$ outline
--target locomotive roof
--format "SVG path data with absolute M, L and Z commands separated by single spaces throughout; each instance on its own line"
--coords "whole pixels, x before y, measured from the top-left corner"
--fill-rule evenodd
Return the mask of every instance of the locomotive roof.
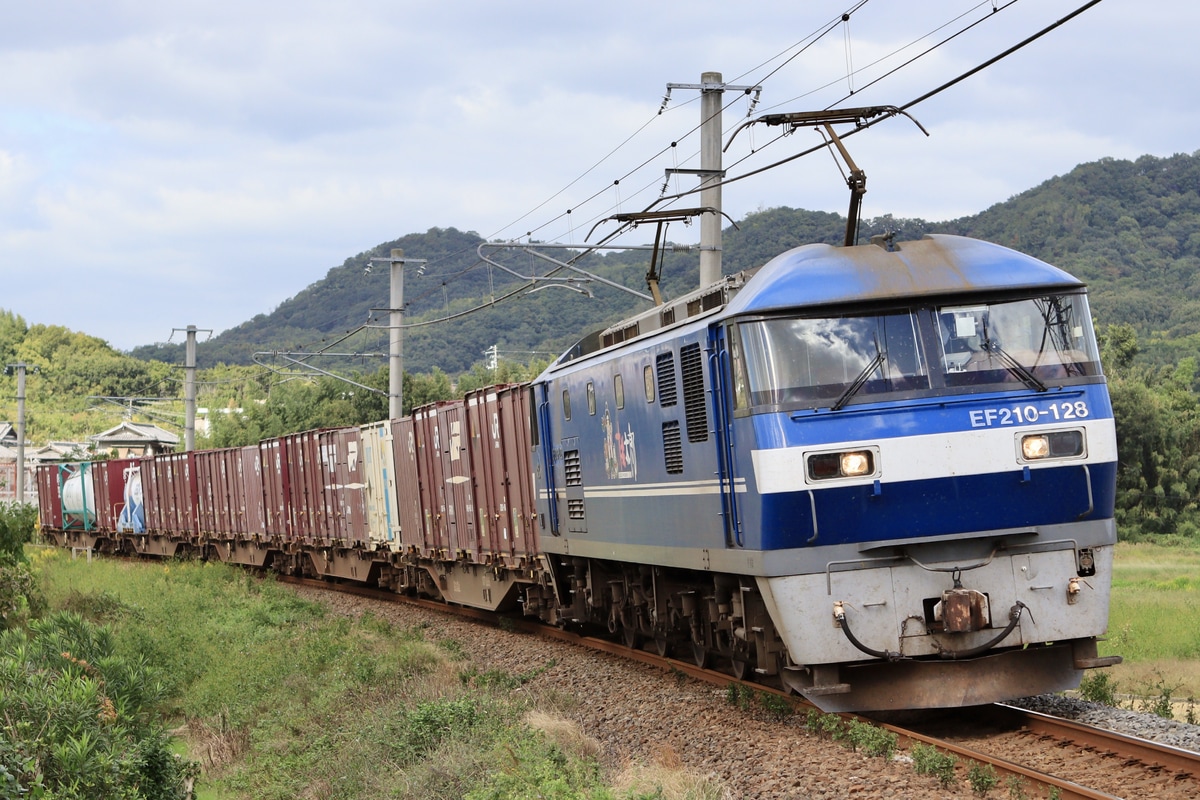
M 1018 290 L 1032 288 L 1082 288 L 1084 284 L 1066 272 L 1040 260 L 996 244 L 960 236 L 937 234 L 919 240 L 899 243 L 890 251 L 874 244 L 849 247 L 812 244 L 791 249 L 770 260 L 731 300 L 725 310 L 726 314 L 758 313 L 800 306 L 871 302 L 910 297 L 954 295 L 985 290 Z

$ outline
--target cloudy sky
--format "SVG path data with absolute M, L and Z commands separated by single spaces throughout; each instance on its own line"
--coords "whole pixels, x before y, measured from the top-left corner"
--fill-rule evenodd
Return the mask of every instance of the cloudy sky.
M 408 233 L 449 226 L 487 236 L 579 243 L 597 220 L 616 212 L 644 210 L 661 195 L 667 168 L 698 168 L 698 92 L 677 88 L 660 115 L 667 83 L 695 84 L 704 71 L 719 71 L 729 85 L 763 87 L 754 115 L 852 105 L 905 105 L 1071 13 L 1086 0 L 798 0 L 579 3 L 514 0 L 171 1 L 0 0 L 0 305 L 34 323 L 63 325 L 102 337 L 120 350 L 164 340 L 189 323 L 218 332 L 273 308 L 351 256 Z M 1200 151 L 1199 4 L 1149 0 L 1105 0 L 1021 51 L 908 110 L 931 135 L 899 116 L 845 140 L 869 181 L 863 214 L 947 219 L 973 214 L 1090 160 Z M 732 218 L 780 205 L 845 213 L 848 192 L 833 158 L 822 151 L 725 187 L 724 209 Z M 820 143 L 810 129 L 783 138 L 761 124 L 736 136 L 724 158 L 731 179 Z M 749 111 L 745 95 L 729 92 L 722 122 L 729 133 Z M 694 188 L 694 179 L 668 182 L 668 194 Z M 694 236 L 676 225 L 672 239 Z M 645 227 L 625 242 L 647 239 Z

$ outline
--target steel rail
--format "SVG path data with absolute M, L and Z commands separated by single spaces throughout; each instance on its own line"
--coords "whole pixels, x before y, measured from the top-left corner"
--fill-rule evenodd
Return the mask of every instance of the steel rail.
M 1004 704 L 995 704 L 1000 708 L 1019 716 L 1023 726 L 1033 733 L 1069 741 L 1083 748 L 1114 752 L 1127 759 L 1194 776 L 1200 775 L 1200 754 L 1183 749 L 1041 713 Z

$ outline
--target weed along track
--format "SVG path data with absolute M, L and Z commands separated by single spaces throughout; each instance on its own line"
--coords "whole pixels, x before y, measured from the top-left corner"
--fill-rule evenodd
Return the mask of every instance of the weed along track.
M 670 764 L 709 775 L 726 786 L 734 798 L 843 797 L 932 798 L 980 796 L 1041 798 L 1194 798 L 1200 795 L 1200 755 L 1006 706 L 982 707 L 930 717 L 903 728 L 844 715 L 825 714 L 762 685 L 746 682 L 644 649 L 629 649 L 608 641 L 515 620 L 353 587 L 347 593 L 334 584 L 288 579 L 296 591 L 330 606 L 336 613 L 360 617 L 366 610 L 406 625 L 420 624 L 433 639 L 453 640 L 473 670 L 537 676 L 518 689 L 535 695 L 554 694 L 572 698 L 565 712 L 601 745 L 602 760 L 614 767 L 633 761 Z

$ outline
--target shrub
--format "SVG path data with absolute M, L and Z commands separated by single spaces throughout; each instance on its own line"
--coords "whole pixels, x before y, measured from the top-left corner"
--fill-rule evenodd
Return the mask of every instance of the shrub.
M 1111 680 L 1109 673 L 1096 670 L 1085 675 L 1081 681 L 1078 691 L 1081 697 L 1086 700 L 1116 707 L 1117 704 L 1116 697 L 1117 683 Z
M 944 753 L 933 746 L 917 742 L 911 749 L 910 753 L 912 757 L 915 771 L 919 774 L 924 774 L 936 777 L 943 786 L 951 786 L 955 781 L 955 766 L 958 758 L 949 753 Z
M 854 748 L 869 756 L 880 756 L 889 761 L 897 749 L 898 739 L 896 734 L 874 725 L 858 720 L 852 720 L 848 725 L 847 737 Z
M 33 505 L 13 502 L 0 503 L 0 563 L 7 560 L 24 561 L 23 546 L 32 540 L 37 520 L 37 509 Z
M 985 795 L 993 788 L 999 784 L 999 778 L 992 764 L 982 765 L 972 762 L 968 772 L 968 781 L 974 793 L 980 795 Z
M 61 612 L 30 624 L 29 631 L 9 630 L 0 635 L 0 743 L 0 786 L 8 796 L 52 796 L 60 798 L 136 797 L 148 800 L 174 800 L 184 798 L 184 784 L 196 775 L 196 766 L 171 754 L 169 737 L 155 719 L 154 708 L 162 697 L 162 686 L 145 660 L 116 656 L 110 632 L 68 612 Z

